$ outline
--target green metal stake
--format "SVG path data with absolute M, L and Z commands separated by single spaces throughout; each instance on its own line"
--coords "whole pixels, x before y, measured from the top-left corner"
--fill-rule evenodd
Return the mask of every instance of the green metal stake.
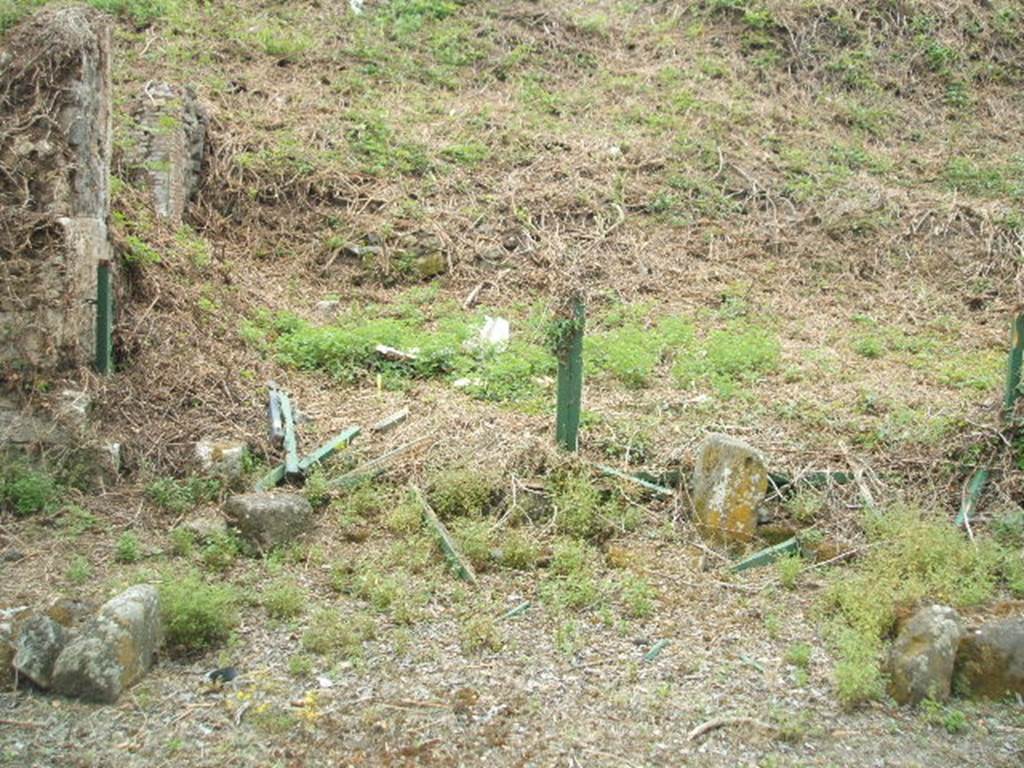
M 1024 361 L 1024 313 L 1018 313 L 1011 326 L 1010 352 L 1008 357 L 1002 416 L 1004 424 L 1008 425 L 1012 424 L 1021 381 L 1022 365 Z M 959 527 L 966 528 L 979 503 L 980 498 L 990 476 L 990 471 L 985 468 L 979 468 L 970 479 L 959 513 L 953 522 Z
M 110 373 L 113 367 L 112 358 L 112 334 L 113 306 L 111 284 L 111 266 L 109 261 L 103 259 L 97 265 L 96 329 L 95 360 L 96 370 L 102 374 Z
M 1024 312 L 1016 316 L 1011 329 L 1011 349 L 1008 360 L 1006 385 L 1004 395 L 1003 416 L 1004 422 L 1010 422 L 1013 416 L 1021 379 L 1022 363 L 1024 359 Z
M 284 442 L 285 454 L 285 476 L 294 477 L 301 474 L 297 449 L 297 439 L 295 431 L 294 418 L 290 398 L 282 391 L 280 397 L 281 411 L 284 422 L 285 434 Z
M 582 398 L 583 363 L 582 359 L 585 313 L 582 299 L 578 296 L 572 299 L 572 320 L 567 323 L 567 332 L 560 342 L 558 353 L 557 400 L 556 413 L 556 442 L 567 451 L 575 452 L 578 448 L 578 435 Z

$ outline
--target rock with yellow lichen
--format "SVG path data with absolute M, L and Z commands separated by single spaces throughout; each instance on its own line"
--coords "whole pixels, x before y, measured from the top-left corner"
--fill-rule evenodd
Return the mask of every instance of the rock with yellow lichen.
M 718 542 L 738 545 L 750 542 L 754 536 L 758 518 L 757 509 L 767 490 L 768 474 L 765 463 L 760 453 L 743 441 L 722 434 L 710 434 L 699 447 L 693 478 L 694 520 L 703 535 Z

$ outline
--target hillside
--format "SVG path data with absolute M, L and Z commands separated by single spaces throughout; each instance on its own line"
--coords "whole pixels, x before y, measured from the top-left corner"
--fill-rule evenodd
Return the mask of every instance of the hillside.
M 902 613 L 928 600 L 953 604 L 972 622 L 1022 613 L 1024 528 L 1018 430 L 1000 420 L 1011 322 L 1020 310 L 1024 253 L 1024 11 L 1018 2 L 790 0 L 320 1 L 89 0 L 114 17 L 112 235 L 118 260 L 114 375 L 71 374 L 94 396 L 92 420 L 124 446 L 125 468 L 116 486 L 75 489 L 65 477 L 45 514 L 2 517 L 2 542 L 27 556 L 3 567 L 0 606 L 32 604 L 60 594 L 97 603 L 137 580 L 229 589 L 207 647 L 178 647 L 115 707 L 100 709 L 26 692 L 0 696 L 6 720 L 46 723 L 46 728 L 0 730 L 0 765 L 383 765 L 1018 765 L 1022 755 L 1020 706 L 958 699 L 913 711 L 886 698 L 883 662 Z M 364 434 L 305 483 L 319 523 L 308 541 L 265 557 L 245 557 L 227 534 L 206 542 L 173 533 L 186 517 L 210 513 L 281 460 L 265 437 L 267 381 L 292 394 L 303 453 L 357 423 Z M 798 533 L 805 558 L 734 575 L 736 552 L 704 539 L 691 521 L 691 476 L 701 440 L 715 431 L 741 438 L 764 454 L 771 472 L 797 480 L 765 501 L 756 549 Z M 199 189 L 179 227 L 157 218 L 138 182 L 136 108 L 154 82 L 190 86 L 210 119 Z M 574 290 L 585 296 L 584 395 L 579 458 L 553 450 L 556 359 L 551 349 L 552 318 Z M 418 517 L 415 489 L 422 489 L 481 573 L 475 588 L 456 581 Z M 200 476 L 193 453 L 202 438 L 247 445 L 246 476 L 233 484 Z M 418 438 L 421 446 L 355 490 L 328 487 L 344 471 Z M 951 524 L 977 468 L 993 470 L 968 539 Z M 510 320 L 509 348 L 492 354 L 471 347 L 487 316 Z M 592 472 L 598 463 L 674 486 L 667 500 Z M 0 27 L 11 40 L 39 1 L 0 0 Z M 204 693 L 201 675 L 231 663 L 249 685 Z M 57 378 L 4 377 L 23 396 L 58 387 Z M 690 742 L 690 729 L 719 716 L 745 718 Z M 370 425 L 405 407 L 410 417 L 393 432 L 371 432 Z M 415 361 L 381 359 L 376 344 L 417 352 Z M 793 493 L 803 476 L 842 473 Z

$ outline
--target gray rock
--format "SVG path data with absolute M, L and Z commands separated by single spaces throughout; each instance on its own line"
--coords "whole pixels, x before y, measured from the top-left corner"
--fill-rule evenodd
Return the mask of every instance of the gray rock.
M 243 539 L 260 550 L 268 551 L 288 543 L 312 528 L 313 520 L 311 504 L 303 496 L 293 493 L 252 493 L 236 495 L 228 499 L 224 508 L 228 523 Z
M 50 687 L 55 662 L 66 644 L 67 636 L 62 626 L 48 616 L 36 616 L 23 623 L 17 634 L 12 665 L 18 676 L 24 676 L 43 689 Z
M 761 454 L 743 441 L 722 434 L 712 434 L 705 439 L 699 448 L 693 477 L 695 521 L 703 534 L 723 543 L 746 543 L 753 539 L 758 520 L 757 509 L 767 490 L 768 472 Z
M 240 478 L 244 471 L 244 460 L 246 452 L 246 444 L 223 441 L 203 440 L 195 444 L 195 455 L 201 469 L 205 472 L 216 474 L 230 480 Z
M 966 634 L 960 645 L 956 661 L 956 678 L 958 690 L 966 695 L 981 698 L 998 699 L 1015 694 L 1024 695 L 1024 617 L 1013 617 L 989 623 Z
M 16 651 L 14 643 L 15 635 L 14 622 L 8 618 L 4 618 L 0 623 L 0 690 L 10 690 L 15 684 L 13 662 Z
M 944 701 L 949 697 L 957 650 L 963 635 L 963 629 L 957 612 L 948 606 L 933 605 L 919 609 L 902 627 L 890 652 L 889 662 L 890 680 L 890 691 L 894 699 L 901 704 L 916 704 L 926 698 L 936 701 Z
M 139 680 L 154 663 L 162 640 L 162 629 L 158 591 L 152 585 L 136 585 L 102 606 L 97 615 L 65 648 L 57 660 L 53 676 L 52 689 L 61 694 L 90 701 L 111 703 L 117 700 L 123 690 Z

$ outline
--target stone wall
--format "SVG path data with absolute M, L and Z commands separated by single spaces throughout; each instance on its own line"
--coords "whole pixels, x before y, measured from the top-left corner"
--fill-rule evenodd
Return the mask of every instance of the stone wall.
M 110 257 L 108 229 L 111 138 L 110 51 L 112 34 L 107 18 L 89 8 L 71 7 L 44 10 L 9 31 L 0 54 L 4 66 L 0 67 L 0 366 L 52 371 L 90 363 L 94 347 L 96 266 L 99 261 Z
M 151 82 L 146 87 L 133 112 L 136 127 L 133 143 L 125 158 L 132 169 L 133 180 L 137 186 L 150 190 L 153 206 L 157 215 L 174 223 L 180 222 L 189 201 L 195 193 L 201 174 L 207 126 L 207 115 L 190 88 Z

